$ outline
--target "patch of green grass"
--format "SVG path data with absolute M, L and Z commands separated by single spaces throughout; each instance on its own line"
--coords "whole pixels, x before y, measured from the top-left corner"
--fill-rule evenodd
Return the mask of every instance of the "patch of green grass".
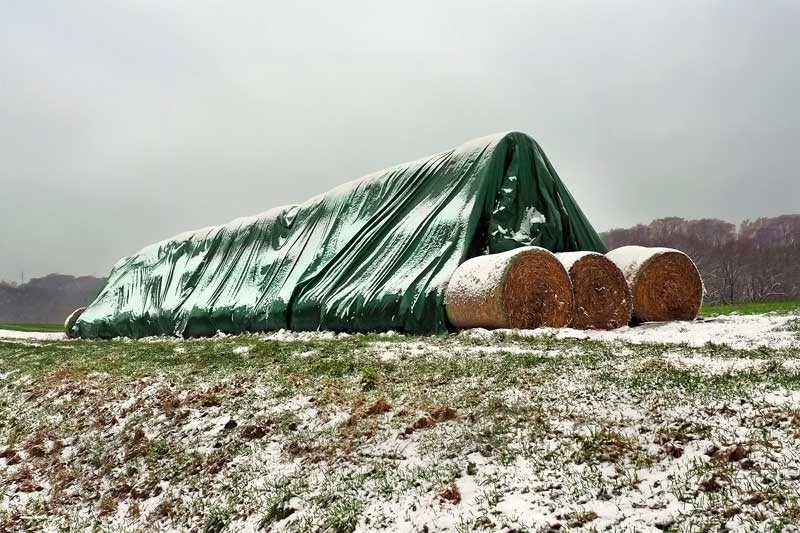
M 349 533 L 355 530 L 363 507 L 362 503 L 355 499 L 346 499 L 336 502 L 330 510 L 328 515 L 325 521 L 326 531 L 331 531 L 337 533 Z
M 219 339 L 190 340 L 178 343 L 170 340 L 144 341 L 106 341 L 42 342 L 37 345 L 0 341 L 0 363 L 9 371 L 16 371 L 34 377 L 56 373 L 78 376 L 98 372 L 114 376 L 142 377 L 162 375 L 184 384 L 233 375 L 258 375 L 271 381 L 277 395 L 293 394 L 302 389 L 316 389 L 324 379 L 355 384 L 360 391 L 381 394 L 402 382 L 407 390 L 432 389 L 461 380 L 475 380 L 500 389 L 550 381 L 553 377 L 582 370 L 590 372 L 602 381 L 625 382 L 634 388 L 678 386 L 687 391 L 707 388 L 710 379 L 670 365 L 639 369 L 637 364 L 620 373 L 619 365 L 632 359 L 658 361 L 677 348 L 685 353 L 719 358 L 744 357 L 765 360 L 794 357 L 789 349 L 740 350 L 710 344 L 696 348 L 683 345 L 611 343 L 597 341 L 508 335 L 505 340 L 510 350 L 496 350 L 495 339 L 485 339 L 486 346 L 494 348 L 490 356 L 480 351 L 476 339 L 466 343 L 455 337 L 427 337 L 423 340 L 434 349 L 456 357 L 411 357 L 401 361 L 382 359 L 372 346 L 373 340 L 370 336 L 283 342 L 247 336 Z M 798 377 L 789 372 L 777 372 L 779 385 L 795 387 Z M 739 378 L 743 383 L 768 382 L 765 376 L 745 375 Z M 733 376 L 715 383 L 734 386 L 737 378 Z M 397 344 L 420 342 L 418 337 L 406 337 Z
M 213 507 L 206 515 L 204 520 L 203 529 L 203 533 L 220 533 L 226 529 L 231 519 L 231 509 L 224 507 Z
M 598 430 L 592 431 L 588 436 L 577 436 L 578 447 L 574 458 L 577 463 L 610 462 L 614 463 L 626 458 L 631 458 L 638 462 L 643 462 L 647 459 L 637 448 L 634 439 L 627 437 L 612 429 L 604 427 Z
M 28 323 L 0 323 L 0 329 L 27 332 L 64 332 L 64 324 L 50 324 Z
M 271 493 L 266 503 L 266 508 L 259 524 L 260 529 L 267 529 L 273 524 L 287 518 L 297 511 L 290 506 L 289 502 L 298 492 L 304 488 L 303 484 L 287 478 L 281 478 L 267 485 L 268 489 Z
M 558 370 L 569 364 L 567 360 L 583 360 L 585 356 L 571 357 L 547 356 L 537 353 L 541 348 L 564 349 L 583 347 L 586 359 L 609 355 L 589 341 L 560 340 L 526 341 L 532 353 L 497 352 L 497 357 L 488 358 L 474 353 L 464 353 L 464 357 L 438 358 L 410 358 L 403 362 L 381 360 L 370 348 L 370 338 L 365 336 L 340 339 L 283 342 L 246 337 L 194 340 L 177 343 L 169 340 L 145 341 L 106 341 L 44 342 L 36 346 L 0 340 L 0 361 L 7 367 L 34 376 L 55 371 L 66 371 L 79 374 L 95 372 L 138 377 L 163 374 L 184 383 L 196 381 L 216 375 L 229 375 L 233 372 L 253 372 L 274 371 L 282 381 L 296 375 L 313 380 L 321 378 L 357 378 L 364 390 L 378 389 L 395 379 L 404 379 L 416 384 L 492 376 L 508 385 L 517 382 L 525 371 L 541 369 Z M 450 351 L 459 351 L 459 344 L 452 339 L 440 343 Z M 243 345 L 251 348 L 246 354 L 236 351 Z M 299 355 L 314 351 L 314 357 Z M 432 345 L 441 341 L 431 340 Z
M 744 315 L 771 313 L 785 314 L 800 311 L 800 300 L 791 300 L 760 302 L 745 302 L 729 304 L 704 304 L 701 309 L 700 315 L 709 317 L 736 313 Z
M 149 442 L 146 453 L 152 460 L 157 460 L 165 456 L 170 451 L 170 446 L 168 442 L 162 439 L 156 439 Z

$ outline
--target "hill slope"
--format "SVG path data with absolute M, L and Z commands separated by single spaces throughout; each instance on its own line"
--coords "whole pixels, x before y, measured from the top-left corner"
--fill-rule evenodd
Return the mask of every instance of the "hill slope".
M 73 310 L 86 304 L 93 299 L 105 283 L 105 279 L 91 276 L 82 276 L 78 277 L 60 274 L 51 274 L 44 277 L 32 279 L 26 283 L 19 285 L 0 283 L 0 323 L 62 323 Z

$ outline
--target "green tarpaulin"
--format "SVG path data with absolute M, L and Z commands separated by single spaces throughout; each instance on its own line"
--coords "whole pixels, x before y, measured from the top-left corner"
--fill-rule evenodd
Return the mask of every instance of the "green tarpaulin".
M 418 333 L 447 331 L 442 289 L 458 265 L 470 257 L 530 245 L 542 246 L 554 252 L 582 250 L 604 251 L 604 246 L 536 142 L 524 133 L 508 133 L 478 139 L 434 156 L 384 170 L 343 185 L 297 206 L 279 207 L 262 214 L 167 239 L 120 260 L 110 274 L 106 287 L 78 320 L 75 331 L 81 337 L 172 335 L 195 336 L 281 329 L 355 331 L 394 330 Z

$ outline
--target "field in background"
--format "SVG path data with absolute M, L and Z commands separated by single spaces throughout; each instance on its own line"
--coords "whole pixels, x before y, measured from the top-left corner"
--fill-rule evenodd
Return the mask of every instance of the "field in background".
M 744 315 L 748 315 L 770 313 L 790 313 L 800 311 L 800 300 L 785 300 L 783 301 L 753 302 L 746 302 L 730 304 L 713 304 L 703 305 L 700 314 L 708 317 L 736 313 Z
M 25 332 L 64 332 L 64 324 L 51 324 L 19 323 L 4 323 L 0 322 L 0 330 L 18 331 Z

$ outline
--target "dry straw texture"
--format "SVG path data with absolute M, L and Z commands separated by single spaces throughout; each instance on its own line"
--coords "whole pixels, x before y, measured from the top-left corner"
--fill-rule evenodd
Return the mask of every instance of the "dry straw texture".
M 638 246 L 626 246 L 611 251 L 607 255 L 623 272 L 631 289 L 633 300 L 633 322 L 682 320 L 693 320 L 697 315 L 702 304 L 703 286 L 699 272 L 692 260 L 685 254 L 677 250 L 666 248 L 649 248 Z
M 525 247 L 502 253 L 477 257 L 464 262 L 452 276 L 445 293 L 445 300 L 448 319 L 454 327 L 463 329 L 476 327 L 533 329 L 540 326 L 565 327 L 572 319 L 573 303 L 572 287 L 567 272 L 553 254 L 543 248 Z
M 630 322 L 632 310 L 632 299 L 629 287 L 623 274 L 617 266 L 603 255 L 593 252 L 566 252 L 555 255 L 568 271 L 573 287 L 575 312 L 570 326 L 579 329 L 615 329 L 626 325 Z

